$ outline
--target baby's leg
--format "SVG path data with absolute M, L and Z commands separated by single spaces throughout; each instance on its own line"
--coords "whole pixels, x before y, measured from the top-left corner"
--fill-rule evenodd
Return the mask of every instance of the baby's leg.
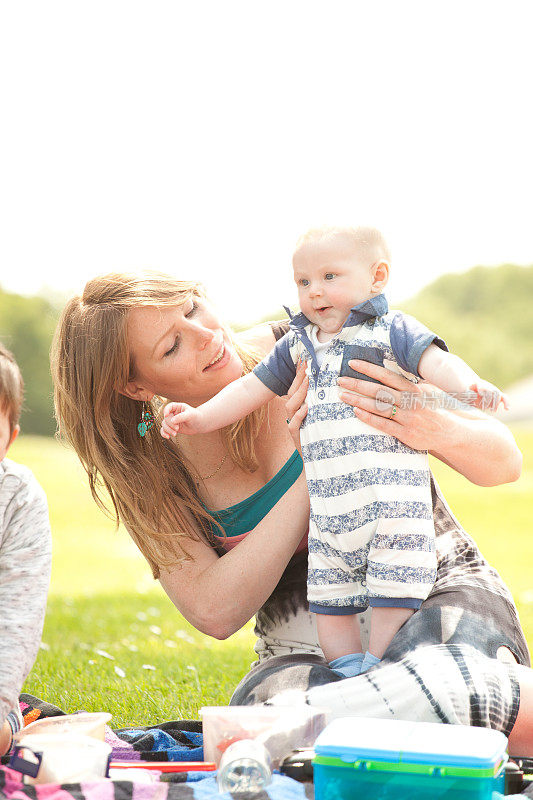
M 381 658 L 392 640 L 402 626 L 422 604 L 433 587 L 437 569 L 435 546 L 435 536 L 427 454 L 415 451 L 397 453 L 398 459 L 390 477 L 384 468 L 378 475 L 373 490 L 376 499 L 375 510 L 378 516 L 375 530 L 369 543 L 366 580 L 369 596 L 368 602 L 372 610 L 369 648 L 363 667 L 363 671 L 375 665 Z
M 375 607 L 372 609 L 371 624 L 371 629 L 369 641 L 369 652 L 378 658 L 381 659 L 391 641 L 402 626 L 411 616 L 414 612 L 414 608 L 394 607 Z
M 360 633 L 358 616 L 353 614 L 347 615 L 335 615 L 316 613 L 318 638 L 320 645 L 330 667 L 339 675 L 344 678 L 354 677 L 360 673 L 363 657 Z
M 340 548 L 336 533 L 321 533 L 311 516 L 309 532 L 308 589 L 309 610 L 316 615 L 318 638 L 323 653 L 330 667 L 341 677 L 352 677 L 359 674 L 363 658 L 358 614 L 366 608 L 366 590 L 356 578 L 352 562 L 358 558 L 357 553 Z M 359 562 L 363 562 L 363 555 L 359 554 Z
M 318 636 L 320 645 L 325 657 L 328 662 L 340 657 L 361 651 L 361 641 L 358 616 L 353 614 L 347 615 L 332 615 L 317 613 L 316 617 Z

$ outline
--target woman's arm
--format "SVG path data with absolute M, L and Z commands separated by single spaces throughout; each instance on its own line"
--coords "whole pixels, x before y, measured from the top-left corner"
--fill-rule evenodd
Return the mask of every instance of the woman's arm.
M 515 481 L 520 477 L 522 466 L 522 455 L 509 429 L 499 421 L 473 409 L 466 411 L 443 411 L 447 421 L 444 437 L 439 449 L 438 444 L 430 448 L 430 453 L 459 472 L 475 484 L 488 487 Z
M 377 380 L 379 384 L 357 379 L 344 377 L 339 379 L 342 400 L 353 406 L 354 412 L 360 419 L 375 428 L 393 436 L 414 449 L 426 449 L 474 483 L 483 486 L 491 486 L 516 480 L 520 476 L 522 457 L 512 435 L 506 426 L 476 410 L 450 410 L 442 407 L 441 395 L 426 384 L 414 384 L 403 377 L 369 362 L 351 361 L 349 366 Z M 391 417 L 394 403 L 398 410 Z
M 189 541 L 186 546 L 191 559 L 181 566 L 168 570 L 161 570 L 160 581 L 166 593 L 183 616 L 199 631 L 219 639 L 224 639 L 240 629 L 256 612 L 270 596 L 307 528 L 309 513 L 309 502 L 303 473 L 260 523 L 235 547 L 220 558 L 205 541 Z
M 185 546 L 190 559 L 182 565 L 169 569 L 161 569 L 160 580 L 165 591 L 176 607 L 197 630 L 219 639 L 225 639 L 241 628 L 257 611 L 272 593 L 308 527 L 309 511 L 309 499 L 303 473 L 258 525 L 235 547 L 221 557 L 203 539 L 188 541 Z M 276 342 L 270 325 L 261 325 L 241 337 L 261 353 L 267 353 Z

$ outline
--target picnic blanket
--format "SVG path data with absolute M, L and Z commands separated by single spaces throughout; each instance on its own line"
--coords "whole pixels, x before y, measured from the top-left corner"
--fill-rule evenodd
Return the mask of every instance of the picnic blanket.
M 98 781 L 57 785 L 47 784 L 33 786 L 23 784 L 21 774 L 9 768 L 4 757 L 0 769 L 0 798 L 7 800 L 212 800 L 229 800 L 233 797 L 243 800 L 249 800 L 253 797 L 262 800 L 305 800 L 314 796 L 312 785 L 300 783 L 284 775 L 274 774 L 272 782 L 263 792 L 233 795 L 229 793 L 219 794 L 215 773 L 191 772 L 161 775 L 161 781 L 154 783 L 140 783 L 130 780 L 116 780 L 102 779 Z M 181 720 L 168 722 L 155 726 L 145 726 L 113 730 L 106 726 L 105 740 L 112 746 L 112 760 L 139 762 L 140 767 L 143 761 L 199 761 L 203 759 L 203 741 L 200 722 L 195 720 Z M 26 722 L 66 713 L 58 707 L 27 694 L 20 695 L 20 707 Z
M 4 765 L 8 757 L 4 757 L 0 766 L 0 799 L 7 800 L 314 800 L 313 784 L 300 783 L 284 775 L 274 773 L 271 784 L 262 792 L 237 794 L 219 793 L 215 773 L 193 772 L 162 774 L 159 783 L 140 783 L 130 780 L 116 780 L 102 779 L 98 781 L 57 785 L 49 784 L 33 786 L 23 784 L 21 774 Z M 141 767 L 143 761 L 197 761 L 203 759 L 203 742 L 201 722 L 196 720 L 181 720 L 168 722 L 155 726 L 142 726 L 113 730 L 106 725 L 105 740 L 111 745 L 113 760 L 138 762 Z M 61 708 L 24 693 L 20 698 L 20 708 L 27 724 L 41 718 L 66 714 Z M 533 782 L 520 794 L 507 795 L 509 799 L 533 798 Z

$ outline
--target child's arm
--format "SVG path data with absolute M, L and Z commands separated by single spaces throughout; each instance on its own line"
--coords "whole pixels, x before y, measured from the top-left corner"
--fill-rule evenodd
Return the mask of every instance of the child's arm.
M 496 411 L 501 401 L 508 410 L 508 398 L 494 385 L 481 379 L 462 359 L 455 355 L 445 351 L 431 343 L 421 356 L 418 367 L 418 372 L 422 377 L 444 391 L 450 393 L 458 393 L 470 391 L 476 395 L 474 402 L 475 406 L 484 410 Z
M 224 427 L 244 417 L 267 402 L 275 396 L 274 392 L 269 389 L 254 374 L 250 373 L 231 383 L 212 398 L 201 406 L 194 408 L 184 403 L 170 403 L 165 407 L 161 435 L 165 438 L 169 438 L 179 432 L 184 434 L 207 433 Z
M 39 648 L 46 606 L 46 600 L 51 568 L 51 538 L 46 499 L 43 491 L 34 478 L 15 473 L 0 483 L 0 504 L 5 510 L 0 531 L 0 738 L 4 748 L 9 747 L 11 736 L 5 722 L 8 712 L 18 709 L 18 698 L 23 684 L 33 664 Z

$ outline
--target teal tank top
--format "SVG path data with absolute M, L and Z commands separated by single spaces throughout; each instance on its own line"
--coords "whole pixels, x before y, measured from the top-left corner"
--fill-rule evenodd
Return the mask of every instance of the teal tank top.
M 252 530 L 268 513 L 294 483 L 302 472 L 303 462 L 299 453 L 296 449 L 293 454 L 275 475 L 262 487 L 249 497 L 238 503 L 220 511 L 209 511 L 223 528 L 227 537 L 239 536 Z M 212 526 L 214 535 L 220 537 L 220 531 L 216 526 Z

